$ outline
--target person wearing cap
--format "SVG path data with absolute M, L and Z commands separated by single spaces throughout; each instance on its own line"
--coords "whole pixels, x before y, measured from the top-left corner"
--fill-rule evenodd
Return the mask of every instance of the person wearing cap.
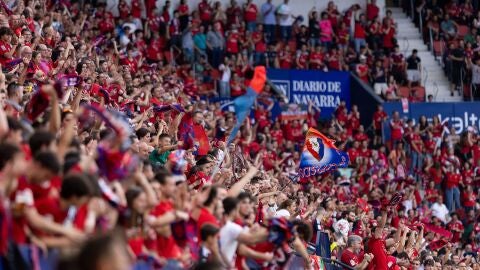
M 341 262 L 351 267 L 356 270 L 361 270 L 366 269 L 368 265 L 373 258 L 373 254 L 369 253 L 363 254 L 362 248 L 362 238 L 357 235 L 349 235 L 347 242 L 347 247 L 342 253 L 341 258 Z

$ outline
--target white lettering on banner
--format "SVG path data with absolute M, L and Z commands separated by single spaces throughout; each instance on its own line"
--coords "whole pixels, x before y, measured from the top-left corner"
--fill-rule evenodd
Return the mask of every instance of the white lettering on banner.
M 449 131 L 449 127 L 454 127 L 457 134 L 464 132 L 468 126 L 473 126 L 480 130 L 480 123 L 479 121 L 480 119 L 476 114 L 472 113 L 464 112 L 463 117 L 444 117 L 440 114 L 437 115 L 439 119 L 442 124 L 448 124 L 448 127 L 445 127 L 444 130 L 448 135 Z M 431 122 L 433 118 L 429 118 L 428 121 Z
M 340 93 L 341 91 L 341 82 L 335 81 L 299 81 L 295 80 L 291 83 L 293 83 L 293 91 L 306 92 L 317 92 Z
M 291 97 L 293 97 L 293 102 L 299 104 L 304 104 L 308 105 L 311 100 L 316 106 L 321 107 L 330 107 L 334 108 L 338 106 L 340 103 L 340 97 L 338 96 L 326 95 L 321 95 L 315 94 L 311 95 L 305 94 L 295 94 Z

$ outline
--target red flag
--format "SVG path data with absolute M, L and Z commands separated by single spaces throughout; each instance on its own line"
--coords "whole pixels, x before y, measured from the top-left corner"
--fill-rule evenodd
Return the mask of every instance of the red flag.
M 181 123 L 179 127 L 179 139 L 184 142 L 184 149 L 189 149 L 193 148 L 196 149 L 194 154 L 200 156 L 207 155 L 210 148 L 208 137 L 206 133 L 204 128 L 199 124 L 194 123 L 191 114 L 186 114 L 182 119 Z
M 433 225 L 434 224 L 426 224 L 425 222 L 424 227 L 426 232 L 432 232 L 439 235 L 444 237 L 448 239 L 452 238 L 453 235 L 452 232 L 441 227 Z
M 445 245 L 449 243 L 448 242 L 442 239 L 434 241 L 429 244 L 429 248 L 432 250 L 438 250 L 445 246 Z
M 209 150 L 210 150 L 210 147 L 207 135 L 204 128 L 200 125 L 198 124 L 194 124 L 193 126 L 194 140 L 194 145 L 197 149 L 197 155 L 202 156 L 207 155 Z

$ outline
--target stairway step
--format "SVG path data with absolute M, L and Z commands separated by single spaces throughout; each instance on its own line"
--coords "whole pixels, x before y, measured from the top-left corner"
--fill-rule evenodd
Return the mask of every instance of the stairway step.
M 450 96 L 450 89 L 451 85 L 442 68 L 440 61 L 436 60 L 432 53 L 428 48 L 424 42 L 421 34 L 419 30 L 412 21 L 413 20 L 403 12 L 402 8 L 393 7 L 389 8 L 392 12 L 393 18 L 398 25 L 396 37 L 400 48 L 400 51 L 404 53 L 405 57 L 410 57 L 412 49 L 416 49 L 421 60 L 422 69 L 422 82 L 425 86 L 426 94 L 436 96 L 436 101 L 441 102 L 451 102 L 463 100 L 463 97 L 457 94 L 453 97 Z

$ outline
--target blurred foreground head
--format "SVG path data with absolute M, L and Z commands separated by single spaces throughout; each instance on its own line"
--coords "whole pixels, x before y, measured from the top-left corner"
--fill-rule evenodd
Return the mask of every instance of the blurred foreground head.
M 60 263 L 57 268 L 59 270 L 65 269 L 80 270 L 132 270 L 132 258 L 127 249 L 127 244 L 125 239 L 121 233 L 117 231 L 113 231 L 105 234 L 99 235 L 88 240 L 84 244 L 77 255 Z

